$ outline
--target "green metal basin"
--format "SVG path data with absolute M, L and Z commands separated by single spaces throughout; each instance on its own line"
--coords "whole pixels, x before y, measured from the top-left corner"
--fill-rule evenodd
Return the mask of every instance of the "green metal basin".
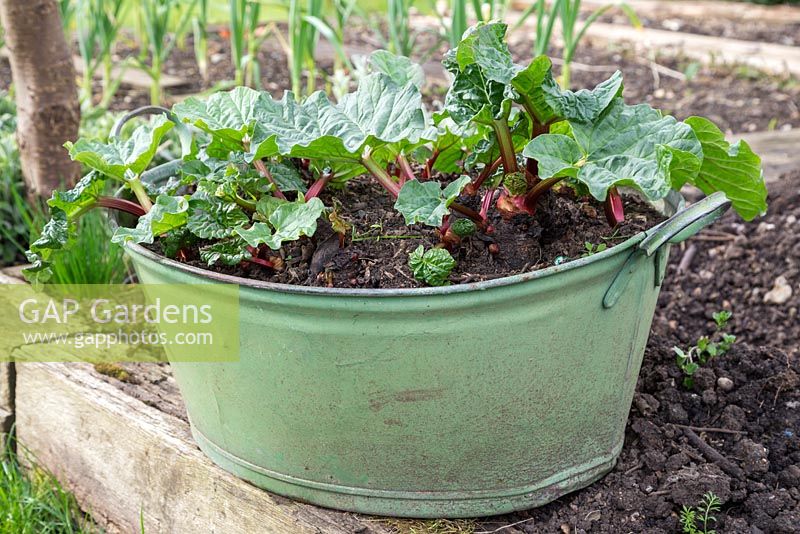
M 437 288 L 386 290 L 327 289 L 274 284 L 221 275 L 168 260 L 134 244 L 127 247 L 142 283 L 206 283 L 218 281 L 240 284 L 240 361 L 225 363 L 173 363 L 174 374 L 185 400 L 194 436 L 201 449 L 219 466 L 269 491 L 322 506 L 371 514 L 413 517 L 462 517 L 494 515 L 541 505 L 595 481 L 612 468 L 623 445 L 625 426 L 665 267 L 669 244 L 684 239 L 721 215 L 729 205 L 722 195 L 712 195 L 658 226 L 602 253 L 535 272 L 479 283 Z M 663 207 L 672 214 L 682 205 L 676 194 Z

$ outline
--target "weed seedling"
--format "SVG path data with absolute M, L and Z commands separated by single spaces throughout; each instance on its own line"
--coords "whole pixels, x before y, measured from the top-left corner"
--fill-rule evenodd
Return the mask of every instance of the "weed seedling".
M 698 507 L 693 507 L 683 506 L 680 515 L 680 522 L 683 534 L 717 534 L 714 529 L 709 530 L 709 522 L 715 523 L 716 519 L 712 514 L 720 511 L 722 503 L 718 497 L 711 492 L 707 492 L 703 497 Z M 702 530 L 698 525 L 698 521 L 702 526 Z
M 593 244 L 587 241 L 584 245 L 586 252 L 584 252 L 583 257 L 591 256 L 597 253 L 602 252 L 607 249 L 607 244 L 603 243 L 597 244 Z
M 677 346 L 673 347 L 676 357 L 676 363 L 685 376 L 683 382 L 684 387 L 689 388 L 693 387 L 693 376 L 700 366 L 705 364 L 713 358 L 727 353 L 735 342 L 736 336 L 723 332 L 732 316 L 732 312 L 725 310 L 712 314 L 716 325 L 715 332 L 710 336 L 702 336 L 698 339 L 696 344 L 685 351 Z

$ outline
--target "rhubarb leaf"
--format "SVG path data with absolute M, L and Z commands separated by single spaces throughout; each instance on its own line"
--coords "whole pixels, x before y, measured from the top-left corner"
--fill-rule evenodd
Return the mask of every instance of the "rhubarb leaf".
M 148 124 L 144 124 L 136 128 L 130 138 L 124 141 L 117 138 L 112 138 L 106 143 L 96 140 L 91 140 L 82 138 L 74 143 L 68 142 L 64 145 L 68 150 L 71 158 L 104 175 L 119 180 L 123 180 L 137 176 L 147 169 L 153 158 L 163 137 L 174 125 L 165 115 L 158 115 Z
M 43 228 L 41 234 L 30 246 L 30 250 L 25 253 L 30 266 L 22 270 L 25 277 L 33 286 L 38 286 L 48 281 L 52 276 L 52 264 L 51 259 L 53 252 L 64 248 L 69 241 L 71 228 L 66 212 L 54 206 L 51 210 L 51 219 Z
M 574 139 L 560 134 L 544 134 L 531 141 L 522 154 L 540 162 L 539 176 L 546 179 L 555 176 L 569 176 L 586 186 L 595 199 L 605 200 L 608 189 L 618 185 L 630 186 L 639 190 L 651 201 L 665 197 L 675 182 L 683 182 L 692 179 L 704 155 L 696 136 L 689 126 L 659 112 L 646 105 L 626 106 L 621 98 L 617 98 L 595 120 L 587 122 L 575 119 L 568 119 Z
M 727 142 L 722 132 L 709 120 L 699 117 L 690 117 L 685 121 L 693 130 L 702 145 L 703 153 L 702 165 L 693 183 L 707 195 L 722 190 L 731 202 L 734 209 L 744 220 L 749 221 L 760 215 L 765 215 L 767 208 L 767 191 L 763 176 L 760 157 L 753 152 L 747 143 L 741 140 L 733 144 Z
M 300 200 L 292 202 L 286 202 L 278 203 L 271 211 L 269 215 L 269 225 L 262 222 L 256 222 L 249 228 L 238 228 L 233 231 L 251 246 L 256 247 L 264 243 L 274 250 L 279 250 L 283 242 L 296 240 L 303 236 L 313 236 L 317 228 L 317 221 L 325 210 L 324 205 L 320 199 L 315 197 L 306 202 Z
M 377 50 L 372 53 L 369 58 L 369 62 L 370 66 L 373 71 L 382 73 L 398 86 L 402 87 L 411 82 L 417 89 L 421 89 L 425 82 L 425 75 L 422 67 L 405 56 L 396 55 L 386 50 Z
M 200 258 L 210 266 L 218 264 L 233 266 L 238 264 L 252 256 L 247 249 L 246 244 L 242 239 L 236 238 L 232 238 L 221 241 L 203 247 L 199 249 Z
M 52 196 L 47 202 L 51 209 L 59 209 L 66 213 L 67 218 L 71 218 L 82 212 L 92 206 L 103 193 L 105 189 L 105 180 L 101 174 L 95 171 L 91 171 L 86 175 L 69 191 L 55 191 Z
M 188 217 L 189 203 L 186 197 L 162 195 L 157 198 L 155 203 L 148 213 L 140 217 L 135 228 L 118 227 L 111 238 L 113 243 L 122 243 L 130 242 L 151 244 L 156 237 L 186 225 Z
M 623 81 L 621 71 L 616 71 L 610 78 L 600 83 L 592 90 L 583 89 L 576 92 L 561 89 L 556 83 L 545 83 L 542 87 L 544 94 L 544 100 L 553 111 L 555 117 L 582 122 L 590 122 L 595 120 L 612 102 L 615 98 L 621 95 Z
M 510 83 L 516 71 L 508 47 L 503 39 L 507 26 L 501 23 L 484 24 L 480 23 L 467 31 L 456 49 L 448 51 L 443 61 L 444 67 L 454 75 L 454 79 L 445 99 L 445 108 L 457 123 L 464 124 L 471 122 L 490 126 L 493 120 L 507 118 L 510 112 L 512 99 L 515 95 Z
M 461 71 L 472 65 L 476 65 L 485 79 L 505 85 L 509 83 L 518 70 L 514 63 L 510 51 L 504 39 L 508 24 L 495 22 L 486 24 L 480 23 L 470 28 L 465 34 L 455 50 L 455 60 Z
M 231 91 L 215 93 L 205 101 L 191 97 L 177 104 L 173 108 L 174 113 L 181 119 L 212 135 L 229 150 L 241 150 L 243 140 L 252 133 L 255 123 L 277 110 L 278 106 L 268 94 L 259 92 L 246 87 L 237 87 Z
M 261 222 L 256 222 L 249 228 L 236 228 L 236 234 L 247 243 L 248 246 L 257 247 L 272 240 L 273 234 L 273 230 L 268 224 Z
M 279 162 L 267 162 L 265 165 L 271 174 L 280 190 L 284 192 L 293 191 L 304 193 L 308 190 L 297 168 L 290 164 Z
M 243 226 L 249 223 L 249 217 L 234 203 L 221 201 L 214 197 L 204 196 L 193 196 L 189 201 L 191 211 L 187 220 L 187 229 L 194 235 L 203 239 L 219 239 L 230 236 L 235 228 Z
M 449 285 L 448 277 L 455 266 L 456 262 L 447 250 L 442 248 L 435 248 L 425 251 L 422 244 L 409 255 L 409 266 L 415 279 L 425 283 L 431 286 L 438 286 Z
M 540 178 L 547 178 L 561 176 L 576 176 L 578 169 L 579 162 L 584 158 L 584 154 L 575 140 L 567 136 L 558 134 L 549 134 L 536 137 L 527 145 L 523 151 L 524 156 L 536 159 L 538 163 L 538 170 Z
M 276 230 L 271 243 L 266 244 L 276 251 L 284 241 L 293 241 L 298 239 L 302 236 L 313 236 L 317 228 L 317 221 L 325 209 L 323 202 L 315 197 L 306 202 L 300 200 L 293 202 L 288 202 L 277 207 L 269 217 L 269 222 Z
M 463 189 L 472 179 L 468 176 L 462 176 L 442 189 L 441 183 L 434 181 L 409 180 L 403 185 L 394 207 L 404 216 L 406 224 L 420 223 L 436 227 L 441 226 L 443 217 L 449 214 L 449 207 L 458 196 Z
M 344 96 L 338 104 L 332 104 L 323 92 L 314 93 L 301 104 L 297 103 L 291 93 L 287 93 L 277 107 L 271 110 L 256 126 L 253 138 L 251 160 L 279 155 L 333 161 L 359 161 L 365 146 L 377 147 L 387 143 L 402 142 L 414 143 L 418 141 L 425 128 L 425 123 L 419 91 L 411 82 L 400 88 L 386 76 L 380 73 L 374 73 L 362 79 L 357 90 Z

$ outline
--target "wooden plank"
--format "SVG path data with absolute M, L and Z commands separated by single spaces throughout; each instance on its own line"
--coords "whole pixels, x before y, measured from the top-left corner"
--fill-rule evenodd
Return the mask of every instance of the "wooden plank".
M 639 16 L 647 16 L 661 19 L 670 17 L 683 18 L 700 18 L 711 17 L 732 20 L 746 20 L 755 19 L 783 24 L 790 24 L 800 22 L 800 9 L 787 5 L 762 5 L 731 1 L 716 0 L 710 1 L 678 0 L 628 0 L 627 2 Z M 581 5 L 582 11 L 591 12 L 608 4 L 603 0 L 584 0 Z M 514 10 L 522 11 L 530 5 L 530 0 L 514 0 L 511 5 Z
M 654 50 L 662 51 L 666 48 L 678 49 L 687 56 L 705 62 L 713 60 L 733 64 L 745 64 L 764 71 L 779 74 L 789 73 L 800 76 L 800 47 L 795 47 L 777 44 L 757 42 L 647 28 L 639 29 L 630 26 L 597 22 L 590 26 L 586 34 L 596 40 L 607 42 L 627 41 Z
M 116 79 L 121 75 L 121 84 L 144 89 L 149 89 L 153 84 L 152 78 L 143 71 L 135 67 L 131 67 L 124 69 L 115 65 L 112 69 L 112 78 Z M 188 85 L 189 82 L 182 78 L 162 72 L 160 83 L 161 87 L 167 89 Z M 74 56 L 74 62 L 77 73 L 83 73 L 85 68 L 85 63 L 80 56 Z M 101 77 L 101 72 L 95 72 L 95 78 Z
M 7 435 L 14 423 L 14 407 L 15 373 L 14 365 L 10 360 L 10 354 L 0 354 L 0 444 L 4 443 Z M 19 277 L 13 267 L 0 270 L 0 284 L 21 284 L 25 282 Z
M 76 496 L 83 507 L 103 523 L 124 532 L 139 532 L 139 513 L 143 513 L 146 532 L 216 532 L 249 534 L 255 532 L 348 534 L 353 532 L 383 534 L 390 532 L 383 523 L 292 501 L 260 490 L 218 468 L 197 449 L 190 436 L 188 424 L 132 398 L 95 375 L 88 364 L 17 363 L 16 405 L 18 438 L 33 454 L 39 463 L 53 472 Z M 23 357 L 29 349 L 21 348 L 18 355 Z
M 800 9 L 787 5 L 760 5 L 740 2 L 715 0 L 710 1 L 674 0 L 628 0 L 628 3 L 638 15 L 659 18 L 677 17 L 682 18 L 701 18 L 710 17 L 733 20 L 750 20 L 755 19 L 783 24 L 788 24 L 800 22 Z M 602 0 L 585 0 L 582 4 L 583 8 L 592 11 L 608 4 Z M 515 1 L 514 6 L 518 9 L 524 9 L 525 1 Z
M 765 178 L 768 183 L 778 181 L 781 175 L 794 170 L 800 169 L 800 128 L 787 131 L 771 131 L 741 134 L 755 152 L 761 156 L 764 169 Z

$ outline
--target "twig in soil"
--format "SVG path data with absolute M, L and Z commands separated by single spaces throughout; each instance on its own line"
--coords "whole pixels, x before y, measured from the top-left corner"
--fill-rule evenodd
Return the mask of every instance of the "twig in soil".
M 502 526 L 490 531 L 477 531 L 473 534 L 495 534 L 501 532 L 506 529 L 525 523 L 529 522 L 534 520 L 534 518 L 526 518 L 528 519 L 521 520 L 514 523 Z
M 643 462 L 639 461 L 638 463 L 624 472 L 625 477 L 626 476 L 641 468 L 643 466 Z
M 402 276 L 407 279 L 411 281 L 415 281 L 414 279 L 410 277 L 405 273 L 398 267 L 395 267 L 395 270 Z
M 717 427 L 700 427 L 696 426 L 684 425 L 672 423 L 673 426 L 683 429 L 688 429 L 693 431 L 702 432 L 723 433 L 728 434 L 747 435 L 747 431 L 741 431 L 728 429 Z
M 668 76 L 682 81 L 686 81 L 686 75 L 681 72 L 671 69 L 652 60 L 650 62 L 651 69 L 652 69 L 662 75 Z
M 420 235 L 376 235 L 360 234 L 362 235 L 357 235 L 351 238 L 352 242 L 368 241 L 372 240 L 378 242 L 376 241 L 391 239 L 421 239 L 426 236 Z
M 683 255 L 677 269 L 678 273 L 683 273 L 688 272 L 690 268 L 697 251 L 697 245 L 691 244 L 686 250 Z
M 719 465 L 722 470 L 738 479 L 745 479 L 744 471 L 738 466 L 726 458 L 715 449 L 709 445 L 692 430 L 689 428 L 682 428 L 683 432 L 686 436 L 691 444 L 700 450 L 707 459 Z

